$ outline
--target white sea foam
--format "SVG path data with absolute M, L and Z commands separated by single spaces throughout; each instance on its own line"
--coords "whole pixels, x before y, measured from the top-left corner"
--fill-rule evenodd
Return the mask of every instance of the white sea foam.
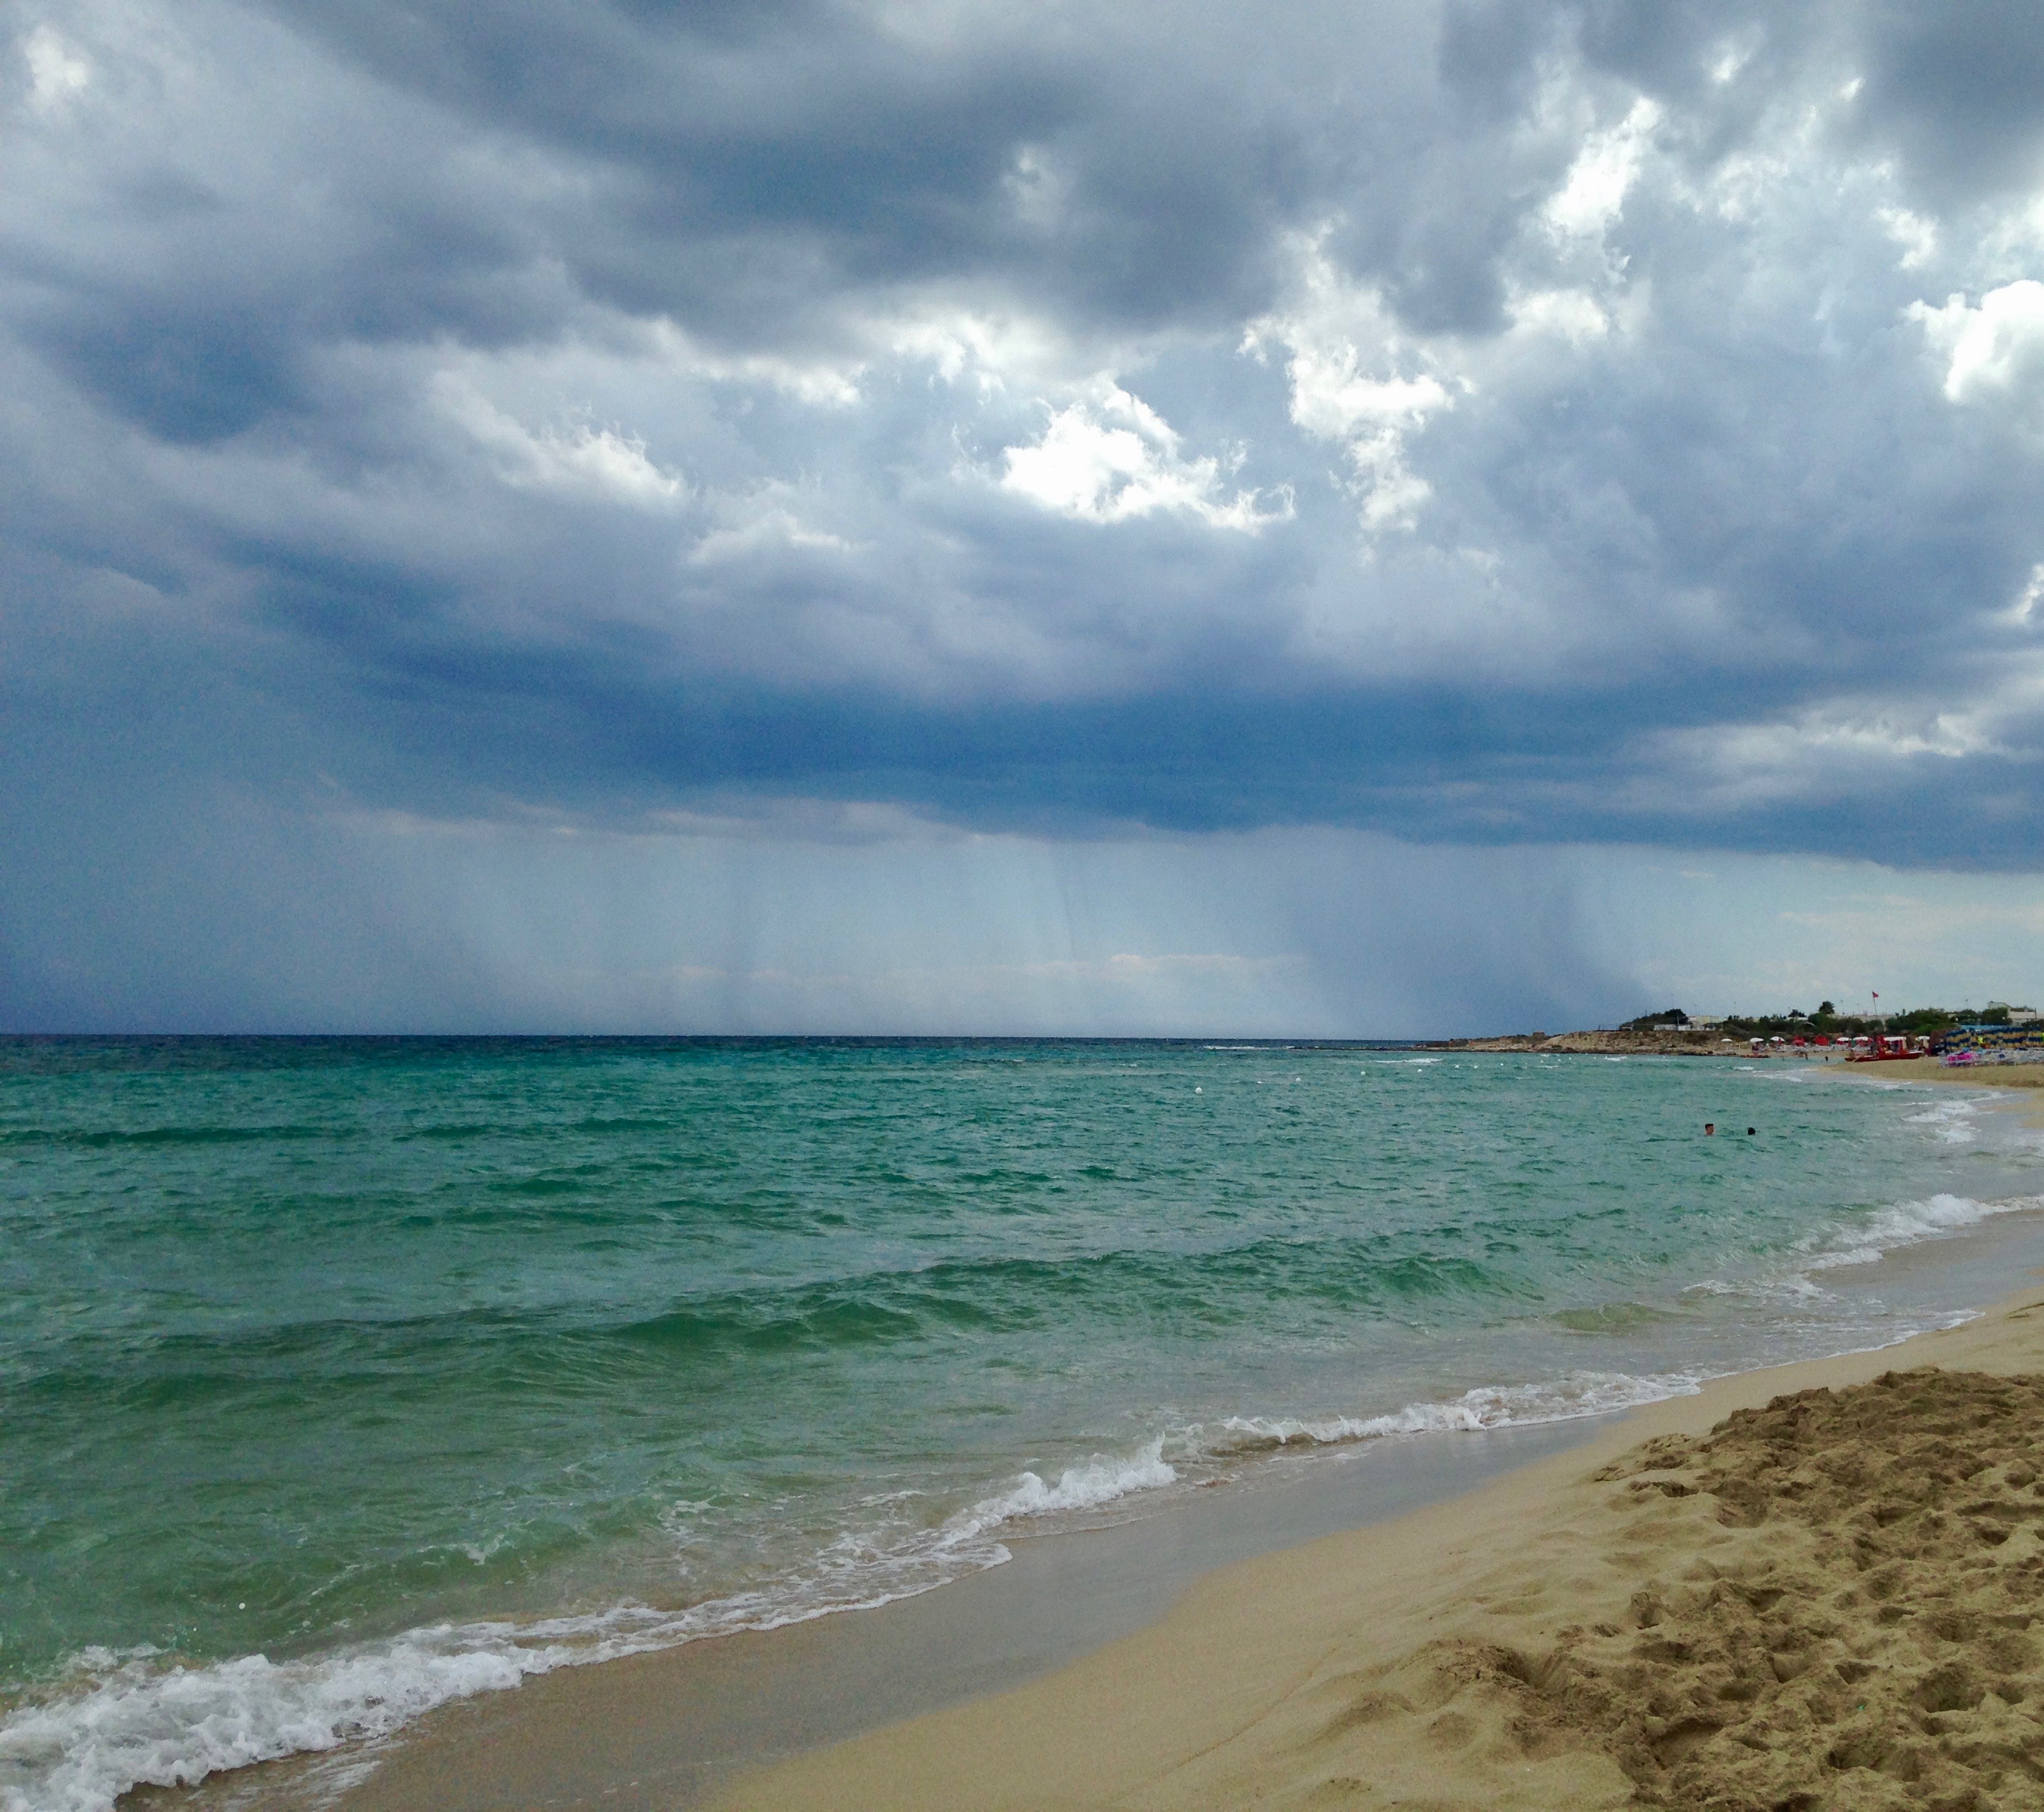
M 1823 1297 L 1826 1292 L 1800 1270 L 1789 1271 L 1732 1281 L 1713 1278 L 1706 1279 L 1688 1287 L 1690 1294 L 1731 1298 L 1755 1298 L 1806 1302 Z
M 1788 1264 L 1776 1271 L 1736 1281 L 1709 1279 L 1690 1287 L 1696 1292 L 1716 1295 L 1771 1297 L 1807 1301 L 1826 1294 L 1810 1274 L 1878 1262 L 1892 1252 L 1928 1241 L 1946 1238 L 2000 1216 L 2044 1210 L 2044 1196 L 2022 1196 L 1988 1201 L 1939 1192 L 1922 1200 L 1907 1200 L 1880 1207 L 1862 1218 L 1823 1229 L 1800 1242 Z
M 1910 1124 L 1931 1126 L 1941 1141 L 1957 1144 L 1972 1143 L 1977 1138 L 1981 1109 L 1973 1099 L 1963 1098 L 1938 1102 L 1908 1118 Z
M 1137 1492 L 1162 1487 L 1177 1482 L 1178 1472 L 1162 1458 L 1161 1437 L 1128 1458 L 1099 1457 L 1085 1465 L 1064 1469 L 1055 1484 L 1049 1484 L 1035 1472 L 1024 1472 L 1010 1491 L 983 1500 L 953 1523 L 975 1535 L 1012 1521 L 1097 1507 Z
M 888 1543 L 849 1530 L 827 1545 L 798 1576 L 671 1612 L 631 1604 L 594 1614 L 520 1624 L 505 1621 L 439 1625 L 339 1653 L 275 1662 L 259 1653 L 208 1664 L 183 1664 L 151 1648 L 83 1652 L 58 1689 L 0 1720 L 0 1812 L 110 1812 L 119 1796 L 139 1784 L 192 1785 L 213 1772 L 385 1736 L 439 1706 L 560 1668 L 642 1653 L 740 1629 L 765 1630 L 843 1610 L 874 1607 L 1008 1560 L 999 1533 L 1031 1522 L 1093 1509 L 1178 1480 L 1157 1438 L 1129 1456 L 1101 1455 L 1060 1472 L 1054 1482 L 1032 1471 L 936 1526 Z M 894 1492 L 878 1503 L 920 1495 Z
M 1537 1425 L 1604 1414 L 1675 1396 L 1694 1394 L 1702 1387 L 1700 1377 L 1685 1373 L 1640 1377 L 1618 1373 L 1577 1372 L 1554 1380 L 1522 1385 L 1480 1387 L 1447 1402 L 1417 1402 L 1389 1413 L 1365 1418 L 1339 1416 L 1316 1419 L 1231 1417 L 1222 1425 L 1235 1449 L 1349 1443 L 1395 1436 L 1482 1431 L 1512 1426 Z
M 1032 1470 L 934 1527 L 886 1538 L 848 1530 L 824 1547 L 798 1575 L 671 1612 L 637 1605 L 522 1624 L 502 1620 L 438 1625 L 339 1653 L 278 1661 L 259 1654 L 194 1666 L 147 1649 L 83 1655 L 67 1684 L 0 1721 L 0 1812 L 110 1812 L 120 1795 L 139 1784 L 190 1785 L 217 1772 L 385 1737 L 436 1707 L 566 1667 L 605 1660 L 741 1629 L 762 1630 L 913 1595 L 1010 1558 L 1001 1534 L 1075 1516 L 1181 1482 L 1158 1437 L 1129 1454 L 1101 1454 L 1049 1476 Z M 1229 1418 L 1218 1441 L 1189 1428 L 1180 1437 L 1206 1460 L 1256 1449 L 1522 1425 L 1595 1414 L 1697 1389 L 1696 1379 L 1582 1373 L 1543 1384 L 1485 1387 L 1371 1418 Z M 893 1492 L 871 1502 L 880 1508 L 918 1494 Z
M 1078 1518 L 1119 1501 L 1183 1482 L 1158 1438 L 1128 1453 L 1098 1455 L 1055 1474 L 1030 1471 L 932 1527 L 843 1533 L 796 1575 L 675 1611 L 635 1605 L 521 1625 L 505 1621 L 439 1625 L 338 1653 L 275 1661 L 259 1654 L 196 1665 L 146 1650 L 87 1652 L 67 1681 L 0 1719 L 0 1812 L 110 1812 L 119 1795 L 140 1783 L 191 1784 L 216 1772 L 386 1736 L 436 1707 L 568 1666 L 609 1660 L 739 1629 L 763 1629 L 912 1595 L 1009 1559 L 1003 1533 Z M 1372 1416 L 1229 1418 L 1212 1436 L 1189 1427 L 1175 1437 L 1172 1452 L 1193 1468 L 1255 1451 L 1537 1425 L 1603 1414 L 1700 1389 L 1700 1375 L 1580 1372 L 1543 1383 L 1488 1387 Z M 1808 1273 L 1873 1261 L 1896 1248 L 1956 1233 L 1997 1215 L 2044 1207 L 2044 1197 L 1989 1201 L 1944 1193 L 1894 1204 L 1814 1237 L 1769 1291 L 1819 1295 Z M 863 1507 L 884 1511 L 915 1493 L 876 1495 Z
M 1922 1201 L 1907 1201 L 1879 1209 L 1858 1226 L 1813 1242 L 1804 1268 L 1818 1271 L 1876 1262 L 1894 1250 L 1950 1235 L 2000 1215 L 2044 1208 L 2044 1197 L 2020 1197 L 1988 1202 L 1941 1192 Z
M 97 1676 L 87 1687 L 17 1709 L 0 1725 L 0 1806 L 8 1812 L 107 1812 L 119 1795 L 139 1783 L 192 1784 L 214 1772 L 386 1734 L 436 1706 L 482 1691 L 501 1689 L 571 1660 L 629 1651 L 615 1644 L 524 1641 L 507 1624 L 424 1629 L 378 1648 L 302 1661 L 274 1662 L 259 1654 L 206 1666 L 167 1665 L 148 1652 L 81 1656 L 81 1665 Z

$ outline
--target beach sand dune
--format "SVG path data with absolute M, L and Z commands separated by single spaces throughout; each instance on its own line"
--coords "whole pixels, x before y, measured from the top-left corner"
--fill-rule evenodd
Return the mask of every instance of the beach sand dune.
M 1439 1510 L 1226 1569 L 1202 1583 L 1164 1623 L 1025 1688 L 919 1719 L 739 1780 L 727 1792 L 728 1807 L 1123 1807 L 1162 1812 L 1216 1806 L 1568 1809 L 1644 1806 L 1762 1812 L 2044 1806 L 2044 1305 L 2031 1302 L 1913 1345 L 1901 1372 L 1892 1352 L 1724 1381 L 1701 1398 L 1658 1406 L 1597 1441 Z

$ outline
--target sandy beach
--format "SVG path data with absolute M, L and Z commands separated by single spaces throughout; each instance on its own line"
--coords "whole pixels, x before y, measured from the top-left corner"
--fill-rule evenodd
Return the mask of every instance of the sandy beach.
M 1578 1808 L 1637 1804 L 1735 1807 L 2032 1806 L 2044 1792 L 2044 1664 L 2031 1629 L 2044 1587 L 2044 1504 L 2035 1462 L 2044 1390 L 2044 1287 L 1967 1324 L 1892 1349 L 1745 1375 L 1631 1414 L 1587 1443 L 1444 1506 L 1226 1568 L 1200 1582 L 1162 1622 L 1029 1686 L 884 1729 L 740 1779 L 719 1802 L 728 1809 L 1308 1806 Z
M 389 1739 L 217 1774 L 192 1792 L 144 1791 L 140 1801 L 245 1812 L 488 1812 L 505 1806 L 758 1809 L 1357 1807 L 1993 1807 L 2044 1804 L 2044 1666 L 2031 1629 L 2044 1587 L 2044 1500 L 2034 1451 L 2044 1427 L 2044 1280 L 1965 1323 L 1879 1350 L 1739 1373 L 1617 1417 L 1359 1445 L 1310 1459 L 1261 1460 L 1228 1485 L 1087 1533 L 1014 1535 L 1011 1563 L 883 1607 L 555 1672 L 438 1709 Z M 1989 1232 L 1889 1254 L 1888 1287 L 1915 1296 L 1926 1267 L 1965 1277 L 1938 1314 L 1983 1300 L 2038 1261 L 2034 1215 L 2011 1214 Z M 2006 1106 L 2035 1122 L 2038 1071 L 1896 1064 L 1819 1069 L 1837 1081 L 2011 1089 Z
M 1845 1067 L 1841 1072 L 1850 1077 L 1872 1080 L 2031 1091 L 2044 1089 L 2044 1064 L 2021 1064 L 1946 1066 L 1936 1058 L 1924 1057 L 1875 1065 Z M 2044 1106 L 2033 1095 L 2023 1099 L 2023 1108 L 2033 1124 L 2044 1124 L 2039 1115 Z

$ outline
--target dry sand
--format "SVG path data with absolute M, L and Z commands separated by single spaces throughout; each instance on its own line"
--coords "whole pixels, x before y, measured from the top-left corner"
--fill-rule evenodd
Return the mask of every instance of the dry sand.
M 1639 1805 L 1742 1809 L 2040 1807 L 2044 1798 L 2044 1287 L 1966 1325 L 1886 1351 L 1745 1375 L 1633 1414 L 1587 1444 L 1438 1508 L 1226 1568 L 1203 1579 L 1163 1622 L 1031 1685 L 889 1728 L 738 1779 L 719 1802 L 728 1810 L 1004 1808 L 1588 1808 Z
M 1051 1674 L 972 1699 L 726 1780 L 724 1812 L 1218 1808 L 1599 1808 L 1645 1805 L 1740 1809 L 2044 1807 L 2044 1284 L 1965 1326 L 1888 1350 L 1743 1375 L 1617 1420 L 1575 1447 L 1445 1504 L 1207 1573 L 1161 1621 Z M 768 1754 L 866 1725 L 887 1702 L 932 1703 L 912 1645 L 928 1618 L 878 1613 L 565 1673 L 450 1709 L 398 1741 L 365 1779 L 346 1756 L 211 1782 L 192 1799 L 217 1809 L 337 1805 L 342 1812 L 436 1812 L 511 1806 L 667 1808 L 705 1786 L 691 1725 L 705 1715 Z M 2044 1066 L 1952 1070 L 1928 1061 L 1819 1068 L 1842 1079 L 2038 1091 Z M 968 1584 L 937 1595 L 969 1618 L 1000 1596 Z M 2044 1094 L 2016 1093 L 2008 1104 L 2044 1125 Z

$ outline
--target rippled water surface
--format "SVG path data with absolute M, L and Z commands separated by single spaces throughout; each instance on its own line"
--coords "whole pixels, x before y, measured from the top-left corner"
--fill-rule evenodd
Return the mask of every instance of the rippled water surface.
M 1942 1311 L 1873 1261 L 2030 1207 L 2042 1166 L 2031 1138 L 1961 1095 L 1860 1087 L 1778 1064 L 1127 1043 L 106 1040 L 0 1041 L 0 1804 L 98 1808 L 122 1786 L 330 1742 L 540 1668 L 916 1591 L 1001 1559 L 1003 1533 L 1138 1510 L 1290 1445 L 1542 1418 L 1685 1388 L 1704 1373 L 1892 1338 Z

